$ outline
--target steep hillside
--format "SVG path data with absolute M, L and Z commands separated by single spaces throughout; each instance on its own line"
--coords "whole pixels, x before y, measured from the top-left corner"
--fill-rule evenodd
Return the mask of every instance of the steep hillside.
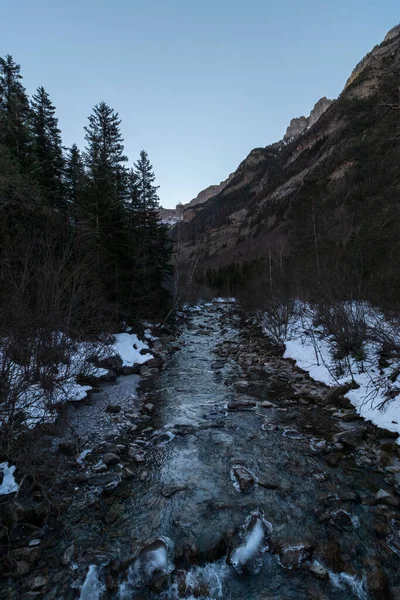
M 317 284 L 346 281 L 345 289 L 372 296 L 377 293 L 394 302 L 399 292 L 400 236 L 400 90 L 400 27 L 396 26 L 357 66 L 337 101 L 321 100 L 310 115 L 291 125 L 282 142 L 251 151 L 219 193 L 195 208 L 190 217 L 173 230 L 173 236 L 179 241 L 176 260 L 182 280 L 195 270 L 194 280 L 201 284 L 208 284 L 222 291 L 234 291 L 234 287 L 249 287 L 251 281 L 267 281 L 270 289 L 290 285 L 307 294 Z

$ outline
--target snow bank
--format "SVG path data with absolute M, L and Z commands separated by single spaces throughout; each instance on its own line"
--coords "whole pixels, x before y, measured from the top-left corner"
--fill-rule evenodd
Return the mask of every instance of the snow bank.
M 313 379 L 329 386 L 341 386 L 349 383 L 353 380 L 359 385 L 359 389 L 351 389 L 346 396 L 362 417 L 378 426 L 400 434 L 400 388 L 388 378 L 393 372 L 393 365 L 381 370 L 378 363 L 381 345 L 370 336 L 364 347 L 365 355 L 361 361 L 351 357 L 340 360 L 334 359 L 334 341 L 324 330 L 322 326 L 314 325 L 315 315 L 309 305 L 298 303 L 295 312 L 289 324 L 287 334 L 284 340 L 285 348 L 284 358 L 293 359 L 300 368 L 308 372 Z M 380 313 L 367 304 L 363 307 L 367 328 L 371 331 L 378 330 L 389 333 L 394 340 L 400 344 L 400 332 L 396 324 L 388 323 Z M 387 393 L 390 391 L 392 398 L 388 401 Z
M 143 364 L 154 357 L 152 354 L 148 352 L 141 354 L 141 350 L 149 350 L 148 346 L 133 333 L 120 333 L 115 335 L 115 341 L 112 346 L 112 349 L 120 356 L 123 361 L 123 366 L 132 366 L 135 364 Z
M 16 467 L 12 466 L 9 467 L 7 462 L 2 462 L 4 463 L 0 463 L 0 475 L 2 475 L 2 482 L 0 486 L 0 495 L 7 495 L 13 493 L 18 492 L 19 486 L 15 480 L 14 474 Z

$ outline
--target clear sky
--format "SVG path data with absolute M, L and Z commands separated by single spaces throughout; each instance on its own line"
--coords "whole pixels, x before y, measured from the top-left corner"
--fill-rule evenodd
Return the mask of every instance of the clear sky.
M 142 148 L 146 149 L 155 169 L 162 204 L 168 207 L 191 200 L 202 189 L 227 177 L 255 146 L 263 146 L 281 139 L 291 118 L 308 113 L 320 97 L 336 98 L 354 66 L 400 19 L 400 0 L 271 0 L 28 0 L 2 1 L 0 55 L 10 54 L 21 64 L 24 84 L 31 95 L 39 85 L 44 85 L 56 107 L 65 145 L 84 145 L 84 126 L 94 104 L 104 100 L 120 113 L 126 152 L 133 162 Z

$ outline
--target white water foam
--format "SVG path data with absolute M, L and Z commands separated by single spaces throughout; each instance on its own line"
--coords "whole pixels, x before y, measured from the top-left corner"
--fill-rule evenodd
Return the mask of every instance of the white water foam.
M 360 579 L 354 575 L 349 574 L 344 572 L 339 573 L 335 573 L 327 569 L 331 584 L 336 588 L 340 590 L 350 589 L 355 596 L 359 600 L 368 600 L 367 588 L 365 579 Z
M 101 597 L 106 588 L 104 584 L 100 581 L 99 576 L 99 567 L 95 565 L 90 565 L 84 582 L 82 586 L 80 596 L 80 600 L 100 600 Z
M 260 551 L 264 540 L 264 528 L 259 518 L 255 524 L 246 537 L 244 545 L 238 547 L 234 552 L 231 559 L 233 566 L 240 567 L 247 564 L 254 555 Z

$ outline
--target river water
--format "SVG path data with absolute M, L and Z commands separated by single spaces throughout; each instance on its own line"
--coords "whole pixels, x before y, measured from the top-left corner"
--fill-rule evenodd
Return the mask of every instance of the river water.
M 80 587 L 90 562 L 92 566 L 79 593 L 82 600 L 106 599 L 193 598 L 233 600 L 395 598 L 400 581 L 398 548 L 400 543 L 396 506 L 376 503 L 375 494 L 381 487 L 396 496 L 384 467 L 376 462 L 379 442 L 373 429 L 357 418 L 345 423 L 332 416 L 336 408 L 317 402 L 326 391 L 273 352 L 257 330 L 246 324 L 234 306 L 215 303 L 190 310 L 178 343 L 160 374 L 151 374 L 143 383 L 137 401 L 152 402 L 151 419 L 139 422 L 139 429 L 119 440 L 125 445 L 134 444 L 140 459 L 131 468 L 134 474 L 101 498 L 109 506 L 117 506 L 118 518 L 105 526 L 87 511 L 85 518 L 71 519 L 71 530 L 84 558 L 76 566 Z M 348 427 L 362 430 L 364 440 L 354 448 L 332 443 L 332 435 Z M 128 394 L 126 379 L 123 386 L 114 388 L 113 394 Z M 97 547 L 96 560 L 89 558 L 92 547 Z M 89 488 L 93 503 L 99 502 L 94 491 Z

